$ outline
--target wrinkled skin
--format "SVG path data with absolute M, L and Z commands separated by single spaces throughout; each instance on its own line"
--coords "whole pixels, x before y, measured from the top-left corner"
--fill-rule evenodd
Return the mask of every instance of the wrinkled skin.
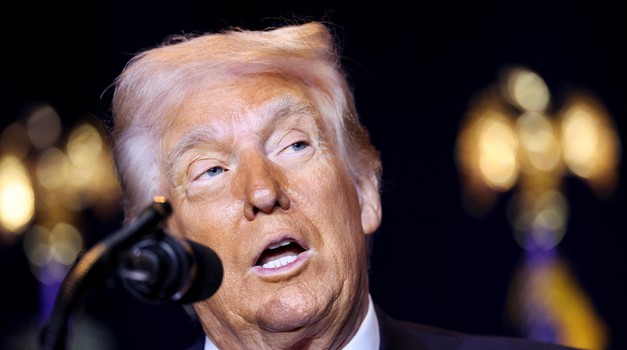
M 255 76 L 233 80 L 217 89 L 201 89 L 168 117 L 171 122 L 164 129 L 162 149 L 165 159 L 163 172 L 168 177 L 164 191 L 174 210 L 167 227 L 173 234 L 195 240 L 210 247 L 221 257 L 224 267 L 224 277 L 220 289 L 210 298 L 194 305 L 207 336 L 222 349 L 332 349 L 341 347 L 353 336 L 366 313 L 368 304 L 367 259 L 365 236 L 376 231 L 381 219 L 379 197 L 374 176 L 353 181 L 339 155 L 328 127 L 324 126 L 311 98 L 304 88 L 274 76 Z M 294 242 L 270 257 L 262 253 L 268 246 L 280 242 Z M 279 256 L 289 256 L 282 267 L 260 266 Z

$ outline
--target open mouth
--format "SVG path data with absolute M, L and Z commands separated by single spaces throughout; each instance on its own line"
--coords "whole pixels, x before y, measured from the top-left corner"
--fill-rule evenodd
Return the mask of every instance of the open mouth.
M 300 253 L 304 252 L 307 250 L 293 240 L 286 239 L 268 246 L 262 253 L 256 263 L 256 266 L 260 266 L 267 269 L 279 268 L 287 265 L 295 261 Z

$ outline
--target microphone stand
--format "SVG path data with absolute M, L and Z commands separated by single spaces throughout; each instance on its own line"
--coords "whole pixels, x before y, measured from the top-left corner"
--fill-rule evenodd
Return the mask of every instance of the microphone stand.
M 78 298 L 82 297 L 87 281 L 94 278 L 95 268 L 107 260 L 112 254 L 117 253 L 142 239 L 146 235 L 151 233 L 173 212 L 169 202 L 156 200 L 148 207 L 129 225 L 120 229 L 79 256 L 66 275 L 59 290 L 52 313 L 49 320 L 42 331 L 40 340 L 43 350 L 64 350 L 66 346 L 69 320 L 76 308 Z

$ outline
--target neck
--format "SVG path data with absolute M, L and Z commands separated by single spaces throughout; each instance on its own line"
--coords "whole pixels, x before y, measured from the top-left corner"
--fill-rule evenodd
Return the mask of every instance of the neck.
M 323 317 L 305 327 L 280 332 L 267 330 L 257 327 L 252 330 L 243 333 L 225 331 L 228 327 L 212 325 L 207 327 L 203 321 L 205 332 L 218 349 L 260 349 L 277 350 L 341 349 L 350 341 L 357 332 L 367 313 L 369 305 L 368 293 L 355 300 L 350 310 L 334 310 L 332 306 L 325 312 Z

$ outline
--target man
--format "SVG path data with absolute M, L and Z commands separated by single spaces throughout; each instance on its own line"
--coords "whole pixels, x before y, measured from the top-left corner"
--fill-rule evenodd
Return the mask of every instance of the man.
M 263 31 L 238 30 L 174 40 L 163 46 L 142 53 L 131 60 L 116 82 L 113 104 L 115 160 L 125 198 L 126 217 L 131 219 L 157 195 L 166 196 L 174 209 L 166 227 L 175 236 L 188 238 L 210 247 L 223 259 L 224 275 L 221 287 L 212 298 L 193 304 L 206 335 L 199 347 L 221 349 L 558 349 L 554 346 L 513 339 L 473 337 L 392 320 L 375 307 L 368 292 L 368 238 L 379 226 L 382 216 L 379 192 L 380 158 L 358 118 L 351 91 L 342 72 L 333 37 L 325 25 L 315 22 Z

